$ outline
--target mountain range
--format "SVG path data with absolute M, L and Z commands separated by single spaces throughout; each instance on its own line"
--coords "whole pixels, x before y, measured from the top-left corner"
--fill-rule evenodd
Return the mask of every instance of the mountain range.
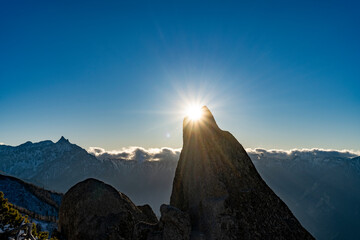
M 109 183 L 129 196 L 136 204 L 150 204 L 158 213 L 161 204 L 168 201 L 170 196 L 172 183 L 178 158 L 168 154 L 170 157 L 161 160 L 143 161 L 140 159 L 146 159 L 142 152 L 138 150 L 131 154 L 136 154 L 137 161 L 130 161 L 118 156 L 116 159 L 104 155 L 96 157 L 80 147 L 71 143 L 62 136 L 61 139 L 55 143 L 51 141 L 44 141 L 36 143 L 27 142 L 16 147 L 4 145 L 0 145 L 0 170 L 7 174 L 29 182 L 41 187 L 64 193 L 71 187 L 77 183 L 91 177 Z M 158 158 L 155 153 L 154 159 Z M 167 154 L 167 149 L 163 151 Z
M 360 158 L 354 154 L 334 151 L 332 152 L 320 150 L 301 150 L 288 152 L 257 149 L 247 151 L 250 157 L 259 173 L 265 181 L 273 190 L 288 206 L 304 227 L 318 239 L 339 239 L 360 238 L 359 225 L 356 220 L 360 214 L 360 191 L 358 187 L 360 183 Z M 0 145 L 0 171 L 42 187 L 60 192 L 65 192 L 76 183 L 90 177 L 96 178 L 108 183 L 126 194 L 137 204 L 149 203 L 157 214 L 162 203 L 168 203 L 171 192 L 173 178 L 175 173 L 179 152 L 167 148 L 165 156 L 160 158 L 154 154 L 150 155 L 138 147 L 125 154 L 92 154 L 62 137 L 58 142 L 46 141 L 35 143 L 27 142 L 16 147 L 4 145 Z M 2 184 L 0 190 L 2 192 L 6 184 Z

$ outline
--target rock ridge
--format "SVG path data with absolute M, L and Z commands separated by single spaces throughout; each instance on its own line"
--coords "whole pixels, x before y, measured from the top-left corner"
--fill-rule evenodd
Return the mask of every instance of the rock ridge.
M 185 117 L 183 124 L 183 146 L 175 173 L 172 192 L 169 205 L 163 204 L 160 208 L 161 216 L 159 221 L 149 205 L 137 206 L 124 194 L 104 182 L 91 178 L 80 182 L 71 188 L 64 196 L 60 207 L 59 220 L 59 229 L 62 235 L 68 240 L 97 239 L 163 240 L 218 239 L 230 240 L 237 239 L 315 239 L 301 225 L 283 201 L 268 187 L 259 174 L 242 146 L 232 134 L 219 128 L 214 117 L 208 108 L 204 105 L 201 118 L 198 122 Z
M 193 233 L 199 233 L 207 239 L 314 239 L 311 235 L 304 229 L 286 205 L 267 185 L 258 173 L 243 147 L 232 134 L 219 128 L 213 116 L 205 105 L 202 109 L 203 116 L 198 122 L 185 118 L 183 124 L 183 148 L 181 152 L 174 179 L 170 204 L 189 214 Z

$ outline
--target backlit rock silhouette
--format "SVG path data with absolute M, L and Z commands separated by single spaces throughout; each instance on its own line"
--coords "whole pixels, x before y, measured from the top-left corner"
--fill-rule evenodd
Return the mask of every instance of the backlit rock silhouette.
M 233 135 L 226 131 L 222 131 L 217 125 L 213 116 L 207 107 L 202 107 L 203 115 L 200 121 L 195 121 L 185 118 L 183 125 L 183 147 L 175 174 L 170 205 L 174 206 L 185 212 L 189 213 L 192 227 L 192 239 L 314 239 L 311 235 L 304 229 L 285 204 L 267 185 L 260 176 L 241 144 L 237 141 Z

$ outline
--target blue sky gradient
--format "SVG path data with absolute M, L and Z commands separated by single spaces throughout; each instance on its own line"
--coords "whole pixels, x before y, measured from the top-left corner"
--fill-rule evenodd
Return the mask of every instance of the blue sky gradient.
M 278 148 L 282 149 L 305 148 L 360 149 L 360 28 L 359 2 L 355 1 L 174 1 L 2 1 L 0 10 L 0 142 L 12 145 L 18 145 L 28 140 L 37 141 L 48 139 L 55 141 L 63 135 L 82 147 L 98 146 L 108 149 L 117 149 L 128 146 L 157 147 L 182 147 L 182 115 L 179 110 L 188 102 L 200 99 L 212 110 L 220 127 L 229 131 L 246 147 Z

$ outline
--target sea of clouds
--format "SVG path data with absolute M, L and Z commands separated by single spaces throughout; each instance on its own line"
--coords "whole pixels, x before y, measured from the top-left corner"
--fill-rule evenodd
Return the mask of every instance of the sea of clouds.
M 152 161 L 176 161 L 179 159 L 181 148 L 170 148 L 166 147 L 162 148 L 149 148 L 149 149 L 133 146 L 131 147 L 123 148 L 119 150 L 114 150 L 108 151 L 103 148 L 97 147 L 89 147 L 88 152 L 101 160 L 107 159 L 116 160 L 126 160 L 139 162 Z M 247 148 L 246 151 L 252 159 L 256 158 L 279 159 L 291 159 L 295 157 L 306 158 L 345 158 L 351 158 L 360 156 L 360 151 L 348 150 L 320 149 L 322 148 L 304 149 L 293 149 L 289 150 L 273 149 L 268 150 L 260 148 Z
M 119 150 L 115 150 L 107 151 L 105 149 L 97 147 L 89 147 L 88 152 L 96 157 L 101 160 L 107 159 L 116 160 L 126 160 L 139 162 L 152 161 L 177 161 L 180 155 L 181 149 L 176 149 L 164 147 L 165 148 L 151 148 L 147 149 L 140 147 L 133 147 L 123 148 Z

